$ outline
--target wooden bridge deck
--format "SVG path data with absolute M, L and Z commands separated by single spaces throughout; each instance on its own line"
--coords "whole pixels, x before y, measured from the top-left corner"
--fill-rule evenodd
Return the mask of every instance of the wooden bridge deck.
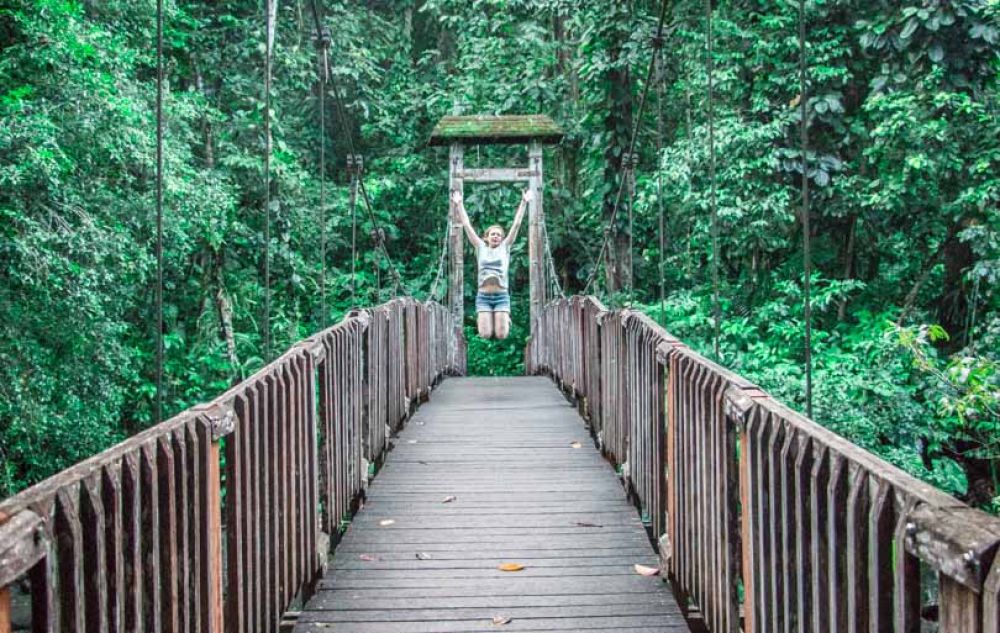
M 582 420 L 548 379 L 526 378 L 455 378 L 446 380 L 410 421 L 369 490 L 365 507 L 358 513 L 341 542 L 319 590 L 303 609 L 295 629 L 298 633 L 334 631 L 349 633 L 421 633 L 491 631 L 614 631 L 645 632 L 688 631 L 680 610 L 662 579 L 637 575 L 633 564 L 656 566 L 658 562 L 635 509 L 629 504 L 613 470 L 592 445 Z M 502 563 L 522 563 L 524 570 L 505 573 L 497 568 Z

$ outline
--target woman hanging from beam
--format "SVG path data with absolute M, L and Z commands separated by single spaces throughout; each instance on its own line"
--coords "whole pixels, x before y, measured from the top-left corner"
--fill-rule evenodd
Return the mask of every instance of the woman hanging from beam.
M 482 239 L 475 231 L 470 221 L 464 205 L 462 192 L 456 190 L 452 192 L 452 202 L 456 207 L 467 237 L 476 249 L 478 264 L 478 290 L 476 300 L 478 334 L 483 338 L 505 339 L 510 333 L 510 298 L 508 288 L 508 277 L 510 249 L 516 239 L 526 208 L 532 197 L 531 191 L 527 189 L 523 193 L 508 234 L 505 238 L 503 228 L 496 224 L 487 228 Z

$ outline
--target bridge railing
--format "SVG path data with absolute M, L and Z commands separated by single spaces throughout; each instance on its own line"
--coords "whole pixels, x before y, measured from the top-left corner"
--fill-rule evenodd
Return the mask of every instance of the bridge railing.
M 1000 519 L 970 508 L 789 409 L 750 382 L 695 353 L 643 314 L 630 311 L 607 311 L 592 297 L 573 297 L 547 305 L 527 351 L 528 371 L 548 373 L 578 400 L 604 452 L 617 465 L 660 546 L 663 569 L 683 599 L 713 632 L 843 631 L 916 632 L 936 618 L 939 631 L 1000 633 Z
M 386 449 L 386 429 L 397 429 L 414 404 L 425 397 L 441 374 L 464 371 L 461 339 L 446 307 L 401 298 L 375 308 L 354 312 L 338 324 L 298 344 L 257 373 L 209 403 L 191 409 L 0 503 L 0 633 L 11 630 L 11 585 L 25 580 L 30 586 L 30 630 L 69 632 L 165 631 L 270 633 L 278 630 L 280 620 L 296 595 L 308 595 L 319 577 L 330 542 L 342 529 L 373 465 Z

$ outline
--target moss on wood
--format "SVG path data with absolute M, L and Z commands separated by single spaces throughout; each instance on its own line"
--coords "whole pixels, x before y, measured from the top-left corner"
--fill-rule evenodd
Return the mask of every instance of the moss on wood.
M 534 140 L 546 143 L 557 143 L 563 138 L 563 130 L 547 115 L 475 115 L 473 116 L 447 116 L 442 118 L 434 128 L 430 140 L 430 145 L 446 145 L 459 141 L 467 143 L 490 144 L 501 144 L 524 143 Z

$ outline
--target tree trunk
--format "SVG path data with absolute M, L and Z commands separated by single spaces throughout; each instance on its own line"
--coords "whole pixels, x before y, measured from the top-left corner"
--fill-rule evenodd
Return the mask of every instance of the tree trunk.
M 847 280 L 852 278 L 854 273 L 854 258 L 855 238 L 857 218 L 857 214 L 852 214 L 849 220 L 848 235 L 844 258 L 844 270 L 843 279 Z M 840 301 L 838 308 L 838 321 L 843 322 L 846 317 L 847 298 L 845 298 Z
M 230 367 L 230 380 L 233 385 L 242 379 L 236 350 L 232 318 L 232 305 L 225 288 L 223 278 L 224 252 L 221 248 L 214 253 L 212 265 L 213 271 L 212 277 L 214 288 L 214 300 L 218 321 L 220 339 L 224 341 L 226 348 L 226 357 Z

